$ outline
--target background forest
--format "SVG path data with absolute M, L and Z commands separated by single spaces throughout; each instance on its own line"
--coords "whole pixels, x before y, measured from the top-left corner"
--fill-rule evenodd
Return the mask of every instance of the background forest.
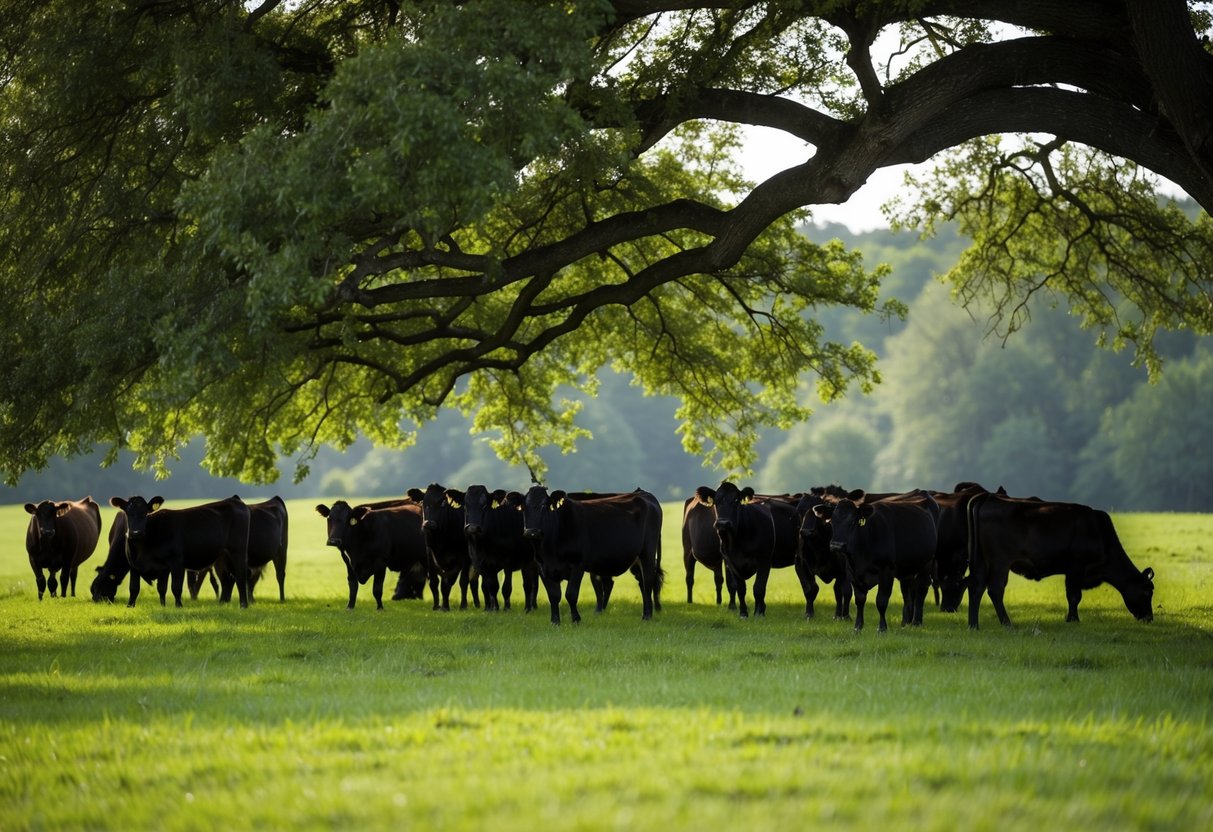
M 1004 340 L 977 311 L 958 308 L 935 277 L 957 263 L 965 242 L 951 233 L 924 241 L 912 233 L 883 230 L 860 233 L 832 224 L 804 229 L 817 242 L 837 237 L 864 253 L 866 262 L 890 264 L 881 296 L 902 299 L 910 309 L 905 320 L 885 320 L 844 309 L 818 310 L 830 338 L 844 342 L 857 340 L 877 352 L 883 381 L 870 397 L 854 391 L 838 403 L 820 407 L 807 383 L 802 396 L 816 411 L 809 422 L 763 436 L 754 477 L 745 480 L 766 492 L 796 491 L 832 482 L 875 490 L 946 489 L 963 479 L 1006 488 L 1013 494 L 1083 502 L 1110 510 L 1213 511 L 1213 349 L 1206 340 L 1182 332 L 1161 335 L 1157 344 L 1165 362 L 1161 379 L 1149 384 L 1144 368 L 1131 366 L 1131 351 L 1100 350 L 1075 318 L 1038 295 L 1027 326 Z M 415 447 L 402 451 L 375 447 L 363 439 L 344 451 L 323 449 L 304 482 L 255 487 L 211 477 L 199 466 L 204 451 L 200 440 L 185 448 L 166 483 L 131 468 L 131 456 L 122 453 L 111 467 L 102 467 L 103 453 L 60 461 L 4 490 L 5 502 L 92 495 L 96 497 L 155 491 L 173 499 L 276 492 L 285 497 L 390 495 L 433 481 L 460 487 L 479 481 L 493 487 L 526 488 L 530 474 L 499 461 L 484 439 L 469 434 L 469 420 L 449 409 L 419 432 Z M 699 484 L 714 484 L 724 476 L 683 451 L 676 433 L 675 399 L 646 397 L 622 375 L 604 374 L 598 397 L 585 400 L 579 422 L 594 434 L 571 455 L 548 451 L 549 483 L 567 489 L 623 490 L 641 485 L 664 499 L 681 499 Z

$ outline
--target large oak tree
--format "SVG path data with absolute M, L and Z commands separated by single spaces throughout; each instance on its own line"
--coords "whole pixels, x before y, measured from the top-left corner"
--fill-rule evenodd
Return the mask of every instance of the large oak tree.
M 953 220 L 974 243 L 952 277 L 960 301 L 983 297 L 1000 333 L 1020 326 L 1031 294 L 1052 291 L 1112 344 L 1130 342 L 1147 363 L 1158 327 L 1212 331 L 1213 65 L 1203 4 L 1166 0 L 972 0 L 697 2 L 690 0 L 442 1 L 14 0 L 0 4 L 0 433 L 0 465 L 7 477 L 98 444 L 132 448 L 154 466 L 192 436 L 206 435 L 212 471 L 264 480 L 282 453 L 305 462 L 318 443 L 346 444 L 360 432 L 392 444 L 443 406 L 469 411 L 507 457 L 536 465 L 535 448 L 575 440 L 575 408 L 560 397 L 562 387 L 589 387 L 604 364 L 631 372 L 648 390 L 680 397 L 684 445 L 726 468 L 750 465 L 756 429 L 805 417 L 795 387 L 807 374 L 827 397 L 879 380 L 870 351 L 829 341 L 813 310 L 838 303 L 881 315 L 901 309 L 877 300 L 881 273 L 838 245 L 814 246 L 795 230 L 815 205 L 844 202 L 880 167 L 935 161 L 901 208 L 900 221 L 926 228 Z M 804 156 L 761 183 L 739 174 L 739 125 L 775 128 L 805 142 Z M 1161 175 L 1206 209 L 1195 220 L 1158 195 Z

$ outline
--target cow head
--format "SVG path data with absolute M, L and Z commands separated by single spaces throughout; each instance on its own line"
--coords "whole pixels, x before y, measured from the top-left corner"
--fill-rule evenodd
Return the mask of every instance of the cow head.
M 524 521 L 524 537 L 537 544 L 541 543 L 546 537 L 554 537 L 559 527 L 559 514 L 567 496 L 565 491 L 557 490 L 550 493 L 544 486 L 534 485 L 526 494 L 523 507 Z
M 457 515 L 462 512 L 465 497 L 463 492 L 453 489 L 446 489 L 439 484 L 431 483 L 424 492 L 416 488 L 409 489 L 407 493 L 410 499 L 422 506 L 422 529 L 428 535 L 440 534 L 454 523 L 463 521 Z
M 727 545 L 740 525 L 742 507 L 750 502 L 754 496 L 754 490 L 748 486 L 741 490 L 733 482 L 725 481 L 715 490 L 702 486 L 696 490 L 696 496 L 703 503 L 714 508 L 716 517 L 714 527 L 723 542 Z
M 1148 567 L 1135 574 L 1128 586 L 1122 589 L 1122 596 L 1129 611 L 1139 620 L 1149 622 L 1153 620 L 1152 601 L 1154 586 L 1154 570 Z
M 23 506 L 27 512 L 32 515 L 31 524 L 36 525 L 40 547 L 49 544 L 56 535 L 56 520 L 70 510 L 71 504 L 67 502 L 56 502 L 45 500 L 37 504 L 27 503 Z
M 872 586 L 875 582 L 874 570 L 874 565 L 859 572 L 855 568 L 855 554 L 863 550 L 861 539 L 865 532 L 865 527 L 875 510 L 871 504 L 857 503 L 850 499 L 844 498 L 837 501 L 832 507 L 818 506 L 814 510 L 819 518 L 827 517 L 830 528 L 830 550 L 843 557 L 851 568 L 852 579 L 862 586 Z
M 831 529 L 826 518 L 819 517 L 815 509 L 820 506 L 832 511 L 832 507 L 824 501 L 824 488 L 814 488 L 800 499 L 797 506 L 797 512 L 801 519 L 797 548 L 797 557 L 802 561 L 812 563 L 827 552 L 831 538 Z
M 471 485 L 463 495 L 463 505 L 465 516 L 465 533 L 470 539 L 477 538 L 483 534 L 489 512 L 505 509 L 522 512 L 525 498 L 517 492 L 510 492 L 500 489 L 490 492 L 484 485 Z
M 321 504 L 316 506 L 316 512 L 327 519 L 327 538 L 326 545 L 342 549 L 346 548 L 347 540 L 350 533 L 365 516 L 369 509 L 364 506 L 350 507 L 346 501 L 338 500 L 331 507 Z
M 110 505 L 120 510 L 125 517 L 126 529 L 126 539 L 128 552 L 139 547 L 146 537 L 148 520 L 149 516 L 161 507 L 165 500 L 160 495 L 147 500 L 140 496 L 134 496 L 127 499 L 116 497 L 110 498 Z

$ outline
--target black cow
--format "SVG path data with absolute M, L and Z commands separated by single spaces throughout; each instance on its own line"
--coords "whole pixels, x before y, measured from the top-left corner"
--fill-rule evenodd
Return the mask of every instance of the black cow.
M 951 613 L 958 610 L 965 593 L 969 560 L 968 504 L 975 496 L 988 492 L 981 486 L 972 482 L 961 482 L 956 485 L 952 492 L 931 492 L 940 509 L 937 531 L 938 535 L 933 582 L 942 596 L 936 599 L 941 611 Z
M 128 607 L 135 607 L 142 580 L 156 583 L 162 606 L 165 602 L 170 579 L 176 607 L 182 607 L 182 594 L 186 569 L 201 570 L 214 566 L 221 579 L 229 575 L 238 590 L 241 608 L 248 606 L 248 566 L 247 555 L 250 521 L 250 509 L 236 496 L 224 500 L 182 509 L 161 509 L 164 498 L 157 496 L 148 501 L 139 495 L 126 499 L 114 497 L 109 502 L 125 516 L 125 549 L 130 568 Z
M 58 587 L 62 584 L 62 595 L 67 598 L 68 590 L 74 598 L 79 565 L 90 557 L 95 549 L 100 535 L 101 523 L 99 506 L 89 496 L 77 501 L 42 501 L 37 504 L 27 503 L 23 506 L 31 516 L 26 537 L 26 546 L 30 565 L 34 573 L 40 601 L 49 585 L 51 597 L 55 597 Z M 49 570 L 49 581 L 43 574 L 43 570 Z
M 273 563 L 278 584 L 280 602 L 285 600 L 284 582 L 286 577 L 289 519 L 286 505 L 280 497 L 275 496 L 263 502 L 249 504 L 250 522 L 248 553 L 249 578 L 248 585 L 249 601 L 253 602 L 255 587 L 269 563 Z M 220 576 L 220 601 L 230 601 L 233 580 L 229 574 Z
M 126 553 L 126 515 L 120 511 L 114 515 L 108 535 L 108 546 L 106 559 L 96 570 L 97 574 L 90 587 L 90 594 L 94 602 L 104 601 L 115 602 L 117 588 L 130 572 L 130 565 Z M 212 572 L 209 567 L 204 572 Z
M 478 580 L 473 574 L 465 528 L 465 517 L 462 492 L 447 489 L 440 485 L 431 483 L 424 492 L 414 487 L 407 492 L 410 499 L 422 506 L 422 527 L 429 555 L 429 580 L 434 609 L 450 610 L 449 597 L 457 579 L 461 592 L 460 610 L 467 610 L 469 585 L 475 607 L 480 608 Z
M 981 595 L 987 591 L 1002 624 L 1011 625 L 1002 599 L 1010 571 L 1035 581 L 1053 575 L 1064 575 L 1068 607 L 1066 621 L 1078 621 L 1078 607 L 1083 591 L 1107 582 L 1120 592 L 1128 610 L 1139 620 L 1152 621 L 1153 569 L 1138 570 L 1125 551 L 1107 513 L 1084 505 L 1012 498 L 986 493 L 969 502 L 971 529 L 969 601 L 969 626 L 977 630 Z
M 660 558 L 662 513 L 660 504 L 654 495 L 639 489 L 634 492 L 581 500 L 568 499 L 565 491 L 549 491 L 537 484 L 529 490 L 524 500 L 524 536 L 532 542 L 551 606 L 551 622 L 559 625 L 560 581 L 567 581 L 565 598 L 569 605 L 571 621 L 580 622 L 577 604 L 582 578 L 586 572 L 611 579 L 631 570 L 639 582 L 643 608 L 642 616 L 646 621 L 652 617 L 661 579 Z M 604 610 L 610 593 L 599 592 L 597 611 Z
M 316 506 L 316 512 L 327 519 L 327 544 L 338 549 L 346 566 L 349 597 L 347 609 L 354 609 L 359 585 L 373 578 L 372 589 L 378 609 L 383 609 L 382 596 L 384 577 L 388 569 L 402 573 L 428 561 L 426 544 L 421 528 L 421 507 L 412 502 L 396 504 L 385 508 L 374 509 L 364 505 L 352 507 L 340 499 L 330 507 L 322 504 Z
M 533 547 L 525 538 L 523 513 L 525 498 L 521 493 L 498 490 L 490 493 L 484 485 L 470 485 L 464 495 L 465 531 L 470 559 L 482 582 L 486 612 L 502 609 L 497 595 L 500 588 L 505 610 L 510 610 L 513 572 L 521 572 L 524 595 L 525 613 L 537 609 L 539 570 Z M 504 572 L 504 583 L 499 581 L 498 574 Z
M 693 603 L 693 590 L 696 561 L 713 572 L 717 605 L 723 604 L 722 588 L 725 584 L 725 567 L 720 545 L 720 539 L 714 527 L 716 516 L 711 506 L 699 500 L 698 496 L 692 496 L 685 501 L 682 528 L 683 561 L 686 575 L 687 603 Z M 728 587 L 729 602 L 728 609 L 733 610 L 737 608 L 736 591 L 730 580 Z
M 699 501 L 713 508 L 716 518 L 713 525 L 720 542 L 720 550 L 726 566 L 726 579 L 731 590 L 736 590 L 740 617 L 749 617 L 749 610 L 746 600 L 746 583 L 752 576 L 756 616 L 764 616 L 766 588 L 771 568 L 794 567 L 806 598 L 806 616 L 813 615 L 813 603 L 819 589 L 811 574 L 796 559 L 800 522 L 795 503 L 800 497 L 757 496 L 751 488 L 739 489 L 735 484 L 725 481 L 715 490 L 702 485 L 695 492 Z
M 797 505 L 797 512 L 801 519 L 797 560 L 812 574 L 826 583 L 832 583 L 835 597 L 835 620 L 850 620 L 852 589 L 844 557 L 830 547 L 831 526 L 817 517 L 813 510 L 816 506 L 828 503 L 827 487 L 815 487 L 801 497 Z
M 855 597 L 856 615 L 855 630 L 862 630 L 864 623 L 864 609 L 868 591 L 877 587 L 876 603 L 880 618 L 879 631 L 887 631 L 886 612 L 894 580 L 901 581 L 904 604 L 903 622 L 921 625 L 923 603 L 930 584 L 937 541 L 938 505 L 928 492 L 921 491 L 872 503 L 841 499 L 832 506 L 827 504 L 814 507 L 814 514 L 831 524 L 831 547 L 845 558 Z

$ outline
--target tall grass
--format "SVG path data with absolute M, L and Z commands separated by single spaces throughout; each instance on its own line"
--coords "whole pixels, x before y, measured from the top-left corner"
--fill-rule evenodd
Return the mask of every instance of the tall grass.
M 923 628 L 859 633 L 825 615 L 806 622 L 793 575 L 780 573 L 771 582 L 766 619 L 744 620 L 715 605 L 710 575 L 698 569 L 695 605 L 686 605 L 676 506 L 666 506 L 664 611 L 645 623 L 632 578 L 620 579 L 608 613 L 558 628 L 549 625 L 543 591 L 539 613 L 432 612 L 427 601 L 392 602 L 380 613 L 368 596 L 347 612 L 344 572 L 309 501 L 291 502 L 292 529 L 286 603 L 267 590 L 250 609 L 219 605 L 208 592 L 178 611 L 145 591 L 134 610 L 75 598 L 37 601 L 23 546 L 26 515 L 19 507 L 0 508 L 0 605 L 0 828 L 433 828 L 688 829 L 804 826 L 1017 829 L 1040 827 L 1209 828 L 1213 821 L 1213 518 L 1184 515 L 1121 515 L 1113 518 L 1136 565 L 1157 570 L 1156 621 L 1138 624 L 1109 587 L 1086 594 L 1080 624 L 1067 624 L 1061 579 L 1033 583 L 1012 577 L 1006 600 L 1016 626 L 969 632 L 965 617 L 928 610 Z M 81 577 L 81 597 L 104 553 L 99 550 Z

